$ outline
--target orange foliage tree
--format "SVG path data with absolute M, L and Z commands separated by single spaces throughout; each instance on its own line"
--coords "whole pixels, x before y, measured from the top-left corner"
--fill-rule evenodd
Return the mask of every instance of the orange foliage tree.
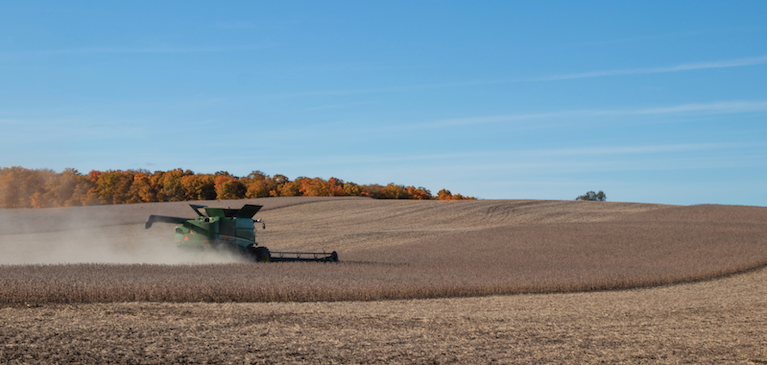
M 427 189 L 423 187 L 420 187 L 416 188 L 412 186 L 408 186 L 407 189 L 408 194 L 410 197 L 410 199 L 423 200 L 428 200 L 433 198 L 431 192 Z
M 181 186 L 184 192 L 185 200 L 215 200 L 217 197 L 217 192 L 215 184 L 215 176 L 208 174 L 199 174 L 195 175 L 187 175 L 182 177 L 180 181 L 181 182 Z
M 385 186 L 374 184 L 360 185 L 333 177 L 326 180 L 318 177 L 312 178 L 301 176 L 292 181 L 284 175 L 277 174 L 272 177 L 260 171 L 254 171 L 241 178 L 222 171 L 211 174 L 199 174 L 179 168 L 167 171 L 124 170 L 90 171 L 86 176 L 74 169 L 65 169 L 61 174 L 48 169 L 27 169 L 19 166 L 0 169 L 0 208 L 37 208 L 105 204 L 122 204 L 146 202 L 257 198 L 283 196 L 365 196 L 380 199 L 412 199 L 425 200 L 430 199 L 451 200 L 474 199 L 442 189 L 434 198 L 428 189 L 391 183 Z
M 158 172 L 162 176 L 156 181 L 160 188 L 160 189 L 157 195 L 159 201 L 185 201 L 186 193 L 180 180 L 185 176 L 193 175 L 194 173 L 189 170 L 185 171 L 179 168 L 165 172 Z
M 301 186 L 300 191 L 303 196 L 329 196 L 328 190 L 328 186 L 326 181 L 320 178 L 305 178 L 300 181 Z
M 106 204 L 123 204 L 131 202 L 131 187 L 134 179 L 134 175 L 132 171 L 108 170 L 99 174 L 95 188 L 101 203 Z
M 373 198 L 378 199 L 383 197 L 382 193 L 384 186 L 377 184 L 368 184 L 360 186 L 361 190 L 361 195 Z
M 245 198 L 259 198 L 273 196 L 279 196 L 279 186 L 290 180 L 283 175 L 275 175 L 274 178 L 260 171 L 253 171 L 248 175 L 240 179 L 241 182 L 246 188 Z
M 437 197 L 435 197 L 435 199 L 440 200 L 450 200 L 454 201 L 463 200 L 476 200 L 476 198 L 467 196 L 464 196 L 460 194 L 452 194 L 449 190 L 445 189 L 441 189 L 438 193 Z
M 44 196 L 49 205 L 57 207 L 64 206 L 75 206 L 86 205 L 89 203 L 87 198 L 88 192 L 93 186 L 89 178 L 84 176 L 74 169 L 69 168 L 64 170 L 61 174 L 57 174 L 53 173 L 47 180 L 45 184 L 45 192 Z
M 450 190 L 445 189 L 441 189 L 438 193 L 436 198 L 434 199 L 441 200 L 452 200 L 452 194 L 450 191 Z
M 216 199 L 221 200 L 236 199 L 240 199 L 244 197 L 246 191 L 243 185 L 239 181 L 239 179 L 224 172 L 218 172 L 216 177 L 214 186 L 216 194 Z
M 303 177 L 299 177 L 292 181 L 287 181 L 279 185 L 279 196 L 301 196 L 302 194 L 301 190 L 302 186 L 302 181 L 309 178 Z
M 343 190 L 345 195 L 350 196 L 360 196 L 362 195 L 362 191 L 361 187 L 357 184 L 352 182 L 345 182 L 343 185 Z
M 131 195 L 138 198 L 138 202 L 158 202 L 156 185 L 153 182 L 153 177 L 149 172 L 142 171 L 134 175 L 134 181 L 131 187 Z

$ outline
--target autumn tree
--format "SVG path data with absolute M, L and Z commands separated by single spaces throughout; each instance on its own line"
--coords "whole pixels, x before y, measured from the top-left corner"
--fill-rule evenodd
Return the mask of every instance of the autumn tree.
M 300 181 L 301 185 L 300 191 L 302 196 L 329 196 L 329 187 L 328 182 L 318 177 L 312 179 L 308 178 L 303 179 Z
M 362 191 L 360 195 L 378 199 L 383 197 L 382 192 L 384 186 L 377 184 L 367 184 L 360 186 Z
M 25 169 L 15 166 L 17 167 L 3 168 L 0 171 L 0 206 L 7 208 L 21 208 L 20 188 L 23 174 Z
M 52 206 L 60 207 L 65 206 L 75 206 L 86 205 L 90 203 L 87 197 L 89 190 L 94 187 L 90 179 L 80 173 L 75 169 L 71 168 L 67 168 L 60 174 L 55 174 L 51 178 L 47 179 L 45 188 L 46 192 L 45 196 Z
M 269 196 L 274 196 L 272 197 L 280 196 L 280 188 L 284 185 L 291 182 L 290 181 L 290 180 L 287 176 L 279 174 L 276 174 L 272 179 L 274 183 L 275 188 L 270 190 L 269 192 Z
M 42 169 L 34 170 L 16 166 L 14 167 L 0 169 L 0 206 L 8 208 L 40 208 L 58 206 L 59 203 L 68 199 L 66 189 L 51 192 L 50 189 L 57 189 L 62 176 L 49 169 Z
M 22 194 L 29 197 L 29 203 L 28 207 L 35 208 L 45 208 L 53 206 L 53 202 L 48 199 L 48 195 L 46 193 L 46 186 L 48 181 L 54 178 L 55 174 L 52 170 L 46 169 L 41 169 L 39 170 L 30 170 L 23 182 L 22 187 Z
M 19 167 L 1 167 L 0 172 L 0 207 L 11 208 L 36 208 L 104 204 L 122 204 L 148 202 L 255 198 L 283 196 L 364 196 L 380 199 L 430 199 L 453 200 L 474 199 L 442 189 L 434 198 L 429 190 L 423 187 L 406 186 L 393 183 L 384 186 L 377 184 L 360 185 L 334 177 L 325 180 L 319 177 L 311 178 L 301 176 L 292 181 L 284 175 L 277 174 L 272 177 L 257 170 L 241 178 L 221 170 L 213 174 L 199 174 L 179 168 L 167 171 L 127 170 L 92 170 L 86 176 L 69 167 L 60 173 L 47 169 L 32 170 Z M 595 200 L 605 200 L 605 194 L 601 192 L 593 194 Z
M 441 189 L 438 193 L 437 197 L 435 197 L 435 199 L 440 200 L 449 200 L 453 201 L 464 200 L 476 200 L 476 198 L 474 197 L 468 196 L 464 196 L 460 194 L 456 193 L 456 194 L 451 193 L 451 191 L 446 189 Z
M 343 185 L 343 190 L 345 195 L 350 196 L 361 196 L 362 192 L 362 191 L 361 187 L 357 184 L 352 182 L 345 182 Z
M 215 185 L 215 179 L 214 175 L 206 174 L 198 174 L 196 175 L 187 175 L 182 177 L 180 181 L 184 192 L 185 200 L 213 200 L 217 198 L 217 191 Z
M 435 199 L 438 200 L 451 200 L 452 198 L 452 194 L 450 191 L 450 190 L 445 189 L 441 189 L 438 193 Z
M 331 177 L 327 182 L 328 196 L 345 196 L 344 185 L 344 181 L 335 177 Z
M 193 175 L 194 173 L 189 170 L 184 171 L 180 168 L 168 171 L 161 174 L 162 176 L 157 182 L 160 189 L 159 193 L 157 195 L 159 201 L 184 201 L 186 196 L 186 192 L 180 180 L 185 176 Z
M 409 199 L 424 200 L 428 200 L 433 198 L 430 191 L 424 187 L 420 187 L 416 188 L 412 186 L 408 186 L 407 189 Z
M 278 189 L 279 191 L 279 196 L 301 196 L 302 194 L 301 189 L 302 185 L 302 181 L 303 181 L 309 178 L 305 177 L 299 177 L 292 181 L 287 181 L 279 185 Z
M 95 188 L 100 201 L 105 204 L 123 204 L 128 203 L 131 199 L 130 193 L 132 184 L 134 179 L 133 171 L 111 170 L 100 173 Z
M 390 183 L 381 189 L 381 198 L 388 199 L 409 199 L 408 189 L 403 185 L 397 185 L 393 183 Z
M 269 195 L 270 189 L 267 180 L 253 180 L 246 184 L 246 193 L 245 198 L 261 198 L 271 196 Z
M 45 186 L 45 198 L 50 202 L 52 206 L 64 206 L 64 203 L 72 197 L 76 184 L 75 176 L 78 172 L 73 169 L 66 169 L 60 174 L 55 174 L 47 179 Z
M 50 177 L 51 170 L 32 170 L 17 166 L 9 168 L 3 168 L 0 183 L 0 196 L 5 207 L 10 208 L 41 208 L 47 206 L 47 201 L 45 198 L 46 177 Z
M 246 190 L 245 198 L 257 198 L 273 196 L 278 196 L 278 188 L 282 180 L 278 181 L 274 178 L 260 171 L 253 171 L 248 175 L 240 179 L 241 183 L 245 186 Z M 282 174 L 277 176 L 283 176 Z
M 157 195 L 158 189 L 153 178 L 154 176 L 147 171 L 140 171 L 134 175 L 134 180 L 131 189 L 131 196 L 136 197 L 141 202 L 157 202 L 158 200 Z
M 237 178 L 230 175 L 224 175 L 222 174 L 215 177 L 215 184 L 214 184 L 216 195 L 216 199 L 220 200 L 239 199 L 245 197 L 245 188 L 239 181 Z

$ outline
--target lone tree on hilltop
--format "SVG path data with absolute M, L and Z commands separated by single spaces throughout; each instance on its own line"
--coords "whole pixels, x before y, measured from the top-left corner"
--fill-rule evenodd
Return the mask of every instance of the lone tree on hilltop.
M 585 201 L 605 201 L 606 199 L 606 194 L 602 191 L 600 190 L 597 194 L 593 191 L 589 191 L 585 194 L 577 197 L 576 200 Z

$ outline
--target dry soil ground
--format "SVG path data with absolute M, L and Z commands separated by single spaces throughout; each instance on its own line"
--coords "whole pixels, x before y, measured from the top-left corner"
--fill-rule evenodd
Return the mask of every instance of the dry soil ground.
M 0 312 L 0 362 L 16 363 L 97 362 L 132 363 L 202 362 L 215 363 L 642 363 L 767 363 L 767 271 L 763 267 L 766 257 L 765 208 L 707 206 L 681 207 L 638 204 L 537 201 L 407 202 L 358 199 L 258 199 L 268 230 L 259 232 L 259 241 L 273 249 L 337 249 L 342 257 L 366 265 L 411 260 L 409 266 L 437 257 L 425 274 L 446 281 L 453 264 L 477 249 L 481 252 L 479 265 L 457 265 L 459 273 L 475 273 L 480 280 L 494 270 L 529 271 L 525 281 L 556 271 L 540 256 L 521 269 L 488 260 L 494 253 L 552 255 L 557 266 L 574 261 L 564 272 L 572 283 L 601 276 L 603 271 L 593 269 L 595 263 L 607 262 L 611 273 L 635 262 L 656 263 L 649 272 L 642 264 L 627 268 L 619 278 L 634 273 L 686 280 L 755 268 L 744 273 L 703 281 L 640 289 L 551 294 L 529 294 L 443 299 L 286 303 L 183 303 L 125 302 L 73 304 L 30 301 L 29 306 L 8 300 Z M 150 213 L 191 217 L 183 203 L 29 211 L 0 211 L 0 251 L 2 263 L 143 262 L 168 263 L 184 262 L 157 242 L 155 229 L 143 230 L 142 223 Z M 39 265 L 1 267 L 31 271 L 40 270 Z M 194 258 L 207 262 L 227 262 L 234 258 Z M 502 271 L 496 274 L 504 280 L 514 277 Z M 407 287 L 407 275 L 395 278 Z M 218 203 L 238 207 L 243 201 Z M 515 266 L 527 262 L 516 257 Z M 286 280 L 302 280 L 300 275 Z
M 0 309 L 0 360 L 9 363 L 326 363 L 603 363 L 732 364 L 767 363 L 767 272 L 763 269 L 718 280 L 644 289 L 582 293 L 497 296 L 475 298 L 352 302 L 284 303 L 119 303 L 76 305 L 13 306 Z

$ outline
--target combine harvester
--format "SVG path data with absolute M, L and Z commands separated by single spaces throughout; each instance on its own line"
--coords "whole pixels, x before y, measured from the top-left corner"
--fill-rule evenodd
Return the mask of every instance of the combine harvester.
M 302 261 L 327 262 L 338 262 L 338 255 L 334 250 L 332 253 L 320 252 L 271 252 L 265 247 L 259 246 L 255 239 L 255 232 L 254 223 L 260 223 L 265 230 L 265 223 L 260 219 L 254 221 L 253 217 L 263 206 L 247 204 L 239 209 L 214 208 L 190 204 L 198 216 L 193 219 L 155 215 L 150 215 L 145 225 L 146 230 L 150 228 L 155 222 L 181 224 L 175 227 L 175 242 L 180 248 L 204 250 L 208 249 L 227 250 L 241 254 L 257 262 Z M 200 209 L 204 210 L 206 214 L 201 213 Z

